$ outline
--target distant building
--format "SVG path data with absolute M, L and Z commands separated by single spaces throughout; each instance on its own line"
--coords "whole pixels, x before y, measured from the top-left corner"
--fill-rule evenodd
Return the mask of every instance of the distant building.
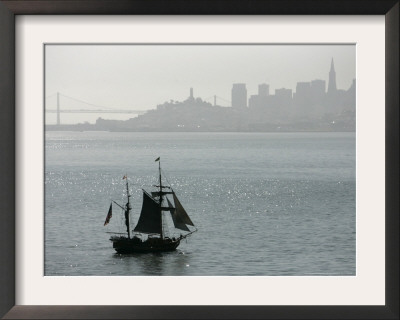
M 296 99 L 296 103 L 299 105 L 309 104 L 309 103 L 311 99 L 311 83 L 309 82 L 298 82 L 296 86 L 296 93 L 295 97 Z
M 334 68 L 334 64 L 333 57 L 331 61 L 331 66 L 330 70 L 329 75 L 328 92 L 327 90 L 328 95 L 335 95 L 337 90 L 336 81 L 336 73 Z
M 264 109 L 268 107 L 271 107 L 271 104 L 273 100 L 273 96 L 267 95 L 251 95 L 249 99 L 249 108 L 262 109 L 260 108 Z
M 326 82 L 323 80 L 315 80 L 311 81 L 311 90 L 312 104 L 320 106 L 323 105 L 325 99 L 326 91 Z
M 265 109 L 266 107 L 271 105 L 271 98 L 272 98 L 269 94 L 269 85 L 265 84 L 260 84 L 258 87 L 258 94 L 256 95 L 251 95 L 249 99 L 249 105 L 248 103 L 249 108 L 260 109 L 260 108 L 264 108 Z
M 344 103 L 344 110 L 354 112 L 355 114 L 356 106 L 356 81 L 357 80 L 353 79 L 352 84 L 348 90 L 346 91 Z
M 291 106 L 292 102 L 292 98 L 293 94 L 291 89 L 280 88 L 282 89 L 276 89 L 275 92 L 275 97 L 276 105 L 279 107 L 287 107 Z
M 276 89 L 275 92 L 275 96 L 280 99 L 283 99 L 289 101 L 292 99 L 292 89 L 288 89 L 282 88 L 280 89 Z
M 195 100 L 193 92 L 193 88 L 191 86 L 190 90 L 190 94 L 186 101 L 189 102 L 194 102 Z
M 233 84 L 231 98 L 232 103 L 232 107 L 237 108 L 246 108 L 247 106 L 247 92 L 246 85 L 242 83 L 235 83 L 237 84 Z
M 311 82 L 311 91 L 316 95 L 323 96 L 325 93 L 325 87 L 326 85 L 324 80 L 314 80 L 312 81 Z
M 258 95 L 264 97 L 269 95 L 269 85 L 268 85 L 264 83 L 265 84 L 260 84 L 258 87 Z
M 347 92 L 350 97 L 350 98 L 353 102 L 352 104 L 355 106 L 356 87 L 356 79 L 353 79 L 351 87 L 349 88 Z
M 337 114 L 341 113 L 351 99 L 345 90 L 341 90 L 337 89 L 336 80 L 336 75 L 333 58 L 332 58 L 331 62 L 331 66 L 329 74 L 329 80 L 325 106 L 326 106 L 326 112 L 329 114 Z
M 310 112 L 310 109 L 312 104 L 311 87 L 311 83 L 309 82 L 298 82 L 296 86 L 296 91 L 294 95 L 294 102 L 295 110 L 296 114 L 300 116 L 300 115 L 304 116 Z
M 258 108 L 259 106 L 259 95 L 251 95 L 249 99 L 249 104 L 248 102 L 249 108 Z
M 277 111 L 277 114 L 282 117 L 283 116 L 286 120 L 289 115 L 290 115 L 292 111 L 293 101 L 293 94 L 291 89 L 281 88 L 282 89 L 277 89 L 275 90 L 274 103 L 276 107 Z

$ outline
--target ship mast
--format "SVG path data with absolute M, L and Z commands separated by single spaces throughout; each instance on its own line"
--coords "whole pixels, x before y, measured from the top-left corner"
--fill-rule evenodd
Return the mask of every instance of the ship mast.
M 127 198 L 127 202 L 125 212 L 125 217 L 127 229 L 128 235 L 128 239 L 130 239 L 130 222 L 129 211 L 131 210 L 130 203 L 130 197 L 128 183 L 128 179 L 126 174 L 125 176 L 126 182 Z
M 163 223 L 162 206 L 163 197 L 162 186 L 161 170 L 161 166 L 160 164 L 161 162 L 160 157 L 158 161 L 159 165 L 159 192 L 160 196 L 159 205 L 159 210 L 161 217 L 160 221 L 161 225 L 160 231 L 161 229 L 160 237 L 162 241 L 164 237 L 163 234 Z

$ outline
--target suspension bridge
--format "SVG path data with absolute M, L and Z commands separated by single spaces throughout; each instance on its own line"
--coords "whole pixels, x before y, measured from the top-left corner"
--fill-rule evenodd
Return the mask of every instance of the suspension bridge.
M 57 113 L 57 125 L 60 125 L 60 121 L 61 113 L 94 113 L 99 114 L 104 113 L 137 114 L 143 114 L 148 110 L 143 110 L 121 109 L 109 107 L 101 106 L 68 96 L 64 94 L 58 92 L 46 97 L 46 104 L 45 113 Z M 55 108 L 48 107 L 55 104 Z
M 117 109 L 119 108 L 107 107 L 98 105 L 85 101 L 72 97 L 57 92 L 53 94 L 46 97 L 45 110 L 46 113 L 57 113 L 57 125 L 61 125 L 60 124 L 61 113 L 77 113 L 88 114 L 92 113 L 96 114 L 109 113 L 118 114 L 116 113 L 125 114 L 143 114 L 149 110 Z M 230 107 L 231 101 L 227 100 L 216 95 L 207 98 L 202 101 L 210 102 L 210 104 L 213 100 L 213 105 L 217 106 L 217 102 L 221 104 L 218 105 L 222 106 L 228 104 Z M 55 107 L 49 107 L 55 105 Z
M 203 101 L 207 101 L 209 102 L 213 101 L 213 105 L 215 106 L 219 105 L 222 106 L 226 104 L 229 104 L 226 106 L 230 106 L 231 105 L 231 101 L 228 100 L 223 98 L 216 95 L 203 99 L 205 100 Z M 221 100 L 224 103 L 220 104 L 217 103 L 221 103 Z

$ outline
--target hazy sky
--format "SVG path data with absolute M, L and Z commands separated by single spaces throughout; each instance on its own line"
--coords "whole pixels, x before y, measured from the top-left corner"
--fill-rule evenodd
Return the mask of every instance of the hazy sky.
M 59 92 L 64 95 L 109 108 L 128 108 L 140 110 L 151 109 L 166 101 L 173 100 L 182 101 L 188 97 L 190 87 L 194 88 L 194 96 L 205 99 L 216 95 L 230 101 L 232 83 L 246 83 L 249 96 L 257 93 L 258 84 L 265 83 L 270 84 L 270 94 L 274 94 L 275 89 L 284 87 L 295 90 L 297 82 L 321 79 L 327 82 L 332 57 L 334 59 L 338 89 L 348 89 L 355 77 L 356 62 L 355 57 L 355 45 L 174 45 L 46 45 L 45 68 L 46 106 L 55 109 L 55 93 Z M 221 100 L 220 105 L 230 105 Z M 213 102 L 213 98 L 206 101 Z

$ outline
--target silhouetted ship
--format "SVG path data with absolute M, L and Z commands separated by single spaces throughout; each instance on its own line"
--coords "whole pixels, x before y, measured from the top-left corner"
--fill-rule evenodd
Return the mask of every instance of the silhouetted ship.
M 127 228 L 127 235 L 113 236 L 109 240 L 113 242 L 113 248 L 119 253 L 123 254 L 141 252 L 155 252 L 174 251 L 179 245 L 181 240 L 185 238 L 197 230 L 193 223 L 178 199 L 172 187 L 162 184 L 160 157 L 155 160 L 159 162 L 159 185 L 154 185 L 158 190 L 150 193 L 143 190 L 143 203 L 139 219 L 134 229 L 133 237 L 131 237 L 130 226 L 130 213 L 131 209 L 129 189 L 127 175 L 122 178 L 126 180 L 127 201 L 124 207 L 113 200 L 111 204 L 105 221 L 104 226 L 108 224 L 112 215 L 112 203 L 114 203 L 124 210 L 125 224 Z M 178 237 L 170 237 L 165 235 L 168 227 L 166 223 L 164 223 L 163 212 L 170 212 L 175 228 L 188 232 Z M 188 225 L 193 227 L 194 230 L 189 229 Z M 172 197 L 173 205 L 171 201 L 168 197 Z M 164 205 L 166 199 L 167 205 Z M 143 234 L 147 235 L 146 239 Z

